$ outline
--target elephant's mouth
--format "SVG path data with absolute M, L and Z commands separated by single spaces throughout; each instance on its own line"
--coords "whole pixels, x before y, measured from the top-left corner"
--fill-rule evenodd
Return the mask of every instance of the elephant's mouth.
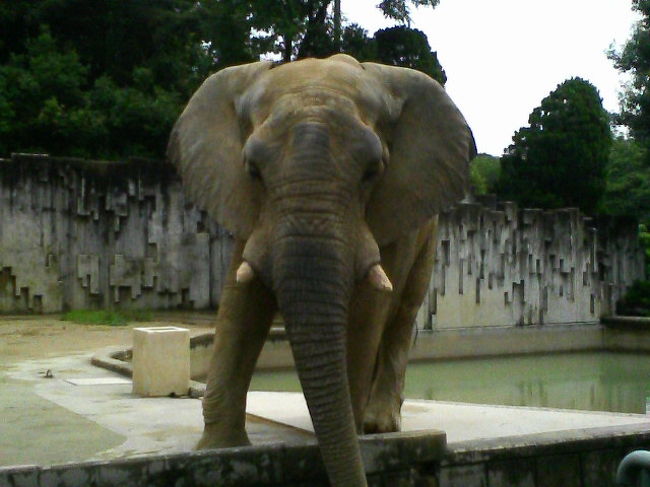
M 392 284 L 386 273 L 380 263 L 377 263 L 370 266 L 370 268 L 364 274 L 364 279 L 368 280 L 372 287 L 380 291 L 389 292 L 393 290 Z M 236 283 L 245 284 L 251 281 L 255 278 L 256 272 L 251 264 L 247 260 L 243 260 L 236 272 Z
M 381 263 L 378 246 L 365 221 L 358 225 L 359 230 L 354 261 L 354 272 L 356 281 L 367 280 L 373 288 L 385 292 L 393 291 L 393 286 Z M 268 246 L 268 239 L 264 239 L 263 232 L 253 233 L 247 242 L 243 254 L 243 259 L 236 272 L 236 282 L 243 284 L 250 282 L 257 276 L 261 278 L 263 282 L 270 284 L 268 277 L 269 273 L 264 271 L 268 268 L 270 252 Z

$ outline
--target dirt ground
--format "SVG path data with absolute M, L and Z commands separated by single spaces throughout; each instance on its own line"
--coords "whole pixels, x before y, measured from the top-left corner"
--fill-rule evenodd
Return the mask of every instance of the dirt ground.
M 172 324 L 189 328 L 192 335 L 213 331 L 210 325 L 211 315 L 207 314 L 191 316 L 177 316 L 170 314 L 155 317 L 153 321 L 132 323 L 125 326 L 84 325 L 61 321 L 58 315 L 36 316 L 0 316 L 0 367 L 25 360 L 64 355 L 71 352 L 91 351 L 114 345 L 132 345 L 132 329 L 136 327 L 165 326 Z

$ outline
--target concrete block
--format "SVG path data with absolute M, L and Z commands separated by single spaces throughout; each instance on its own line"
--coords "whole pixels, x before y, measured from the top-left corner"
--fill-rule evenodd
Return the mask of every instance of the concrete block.
M 171 326 L 157 327 L 133 328 L 133 392 L 140 395 L 149 397 L 153 396 L 184 395 L 188 393 L 190 377 L 190 337 L 188 329 Z

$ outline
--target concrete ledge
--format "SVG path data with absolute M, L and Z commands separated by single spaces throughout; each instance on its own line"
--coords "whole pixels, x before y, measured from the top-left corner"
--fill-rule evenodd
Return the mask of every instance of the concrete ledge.
M 535 326 L 467 329 L 436 331 L 419 331 L 413 342 L 410 353 L 410 361 L 429 360 L 439 360 L 521 355 L 539 353 L 559 353 L 589 351 L 609 351 L 650 352 L 650 325 L 646 326 L 650 319 L 627 317 L 623 321 L 616 317 L 605 320 L 607 327 L 597 323 Z M 276 328 L 266 342 L 257 363 L 258 370 L 288 369 L 294 366 L 292 354 L 283 330 Z M 212 350 L 213 332 L 191 337 L 191 382 L 192 397 L 199 397 L 203 388 L 200 381 L 204 380 Z M 129 376 L 133 373 L 129 361 L 131 348 L 113 348 L 99 351 L 92 359 L 93 364 Z M 613 320 L 617 320 L 618 326 L 612 326 Z
M 629 424 L 617 426 L 569 430 L 508 437 L 504 438 L 484 439 L 457 442 L 450 445 L 443 464 L 485 462 L 554 454 L 567 454 L 578 451 L 641 447 L 650 443 L 650 425 Z
M 570 487 L 614 487 L 616 467 L 626 454 L 636 449 L 647 449 L 650 444 L 650 429 L 631 425 L 566 431 L 506 438 L 462 442 L 452 445 L 440 465 L 438 476 L 440 487 L 465 487 L 469 485 L 489 485 L 493 487 L 507 487 L 516 486 L 543 487 L 557 486 Z
M 91 357 L 91 363 L 96 366 L 104 368 L 128 377 L 132 377 L 133 372 L 131 363 L 132 353 L 132 349 L 130 348 L 125 349 L 124 347 L 112 346 L 100 350 Z
M 132 349 L 128 348 L 112 346 L 100 350 L 91 357 L 91 364 L 99 367 L 104 368 L 128 377 L 133 377 L 133 369 L 131 360 L 132 356 Z M 193 398 L 198 398 L 204 395 L 206 384 L 191 379 L 187 395 Z M 196 338 L 205 339 L 206 335 L 202 335 Z
M 419 331 L 414 338 L 409 357 L 411 361 L 427 360 L 473 358 L 536 353 L 591 351 L 604 349 L 604 335 L 607 330 L 596 322 L 588 324 L 579 324 L 486 328 L 474 328 L 434 331 Z M 294 366 L 291 350 L 283 330 L 277 329 L 269 338 L 265 344 L 257 364 L 257 369 L 268 370 L 290 368 Z M 191 342 L 193 367 L 192 378 L 204 377 L 211 352 L 213 333 L 193 337 Z
M 275 445 L 233 448 L 169 455 L 154 455 L 118 461 L 77 463 L 48 467 L 29 466 L 0 468 L 0 487 L 30 485 L 68 487 L 84 487 L 91 485 L 98 487 L 158 485 L 223 486 L 290 485 L 328 485 L 316 442 L 305 445 Z M 371 485 L 381 485 L 385 478 L 411 479 L 414 474 L 412 470 L 418 466 L 440 461 L 445 452 L 445 433 L 437 431 L 412 432 L 364 436 L 360 438 L 362 453 Z
M 445 450 L 445 434 L 435 431 L 361 436 L 361 446 L 370 486 L 402 485 L 406 486 L 433 485 L 440 487 L 463 487 L 485 485 L 492 487 L 526 486 L 531 487 L 561 486 L 565 487 L 612 486 L 616 466 L 626 453 L 635 449 L 646 448 L 650 445 L 650 426 L 629 425 L 612 428 L 596 428 L 453 443 Z M 278 444 L 163 455 L 149 455 L 125 460 L 73 463 L 48 467 L 24 466 L 0 468 L 0 487 L 37 486 L 78 487 L 92 485 L 96 487 L 164 485 L 211 486 L 323 486 L 327 484 L 317 445 L 312 442 L 301 445 Z
M 587 324 L 545 325 L 540 326 L 468 328 L 449 330 L 419 331 L 414 339 L 409 356 L 411 361 L 422 360 L 455 359 L 519 355 L 537 353 L 551 353 L 599 350 L 603 348 L 604 327 L 595 322 Z
M 616 328 L 637 329 L 646 331 L 650 331 L 650 317 L 630 316 L 623 316 L 616 315 L 602 318 L 601 322 L 609 328 Z

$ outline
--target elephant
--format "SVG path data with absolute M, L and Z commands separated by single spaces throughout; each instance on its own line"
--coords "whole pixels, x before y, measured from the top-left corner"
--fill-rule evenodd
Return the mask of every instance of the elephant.
M 203 403 L 204 431 L 197 448 L 215 448 L 250 444 L 245 429 L 246 396 L 255 364 L 277 311 L 282 317 L 329 481 L 336 486 L 367 486 L 357 434 L 398 431 L 406 365 L 416 314 L 425 296 L 433 265 L 438 213 L 467 195 L 469 161 L 476 155 L 475 140 L 462 114 L 437 82 L 417 70 L 359 61 L 341 53 L 326 59 L 307 59 L 281 64 L 265 61 L 225 68 L 210 76 L 193 95 L 171 131 L 167 152 L 169 160 L 176 165 L 188 196 L 235 237 L 233 255 L 219 302 L 214 346 Z

